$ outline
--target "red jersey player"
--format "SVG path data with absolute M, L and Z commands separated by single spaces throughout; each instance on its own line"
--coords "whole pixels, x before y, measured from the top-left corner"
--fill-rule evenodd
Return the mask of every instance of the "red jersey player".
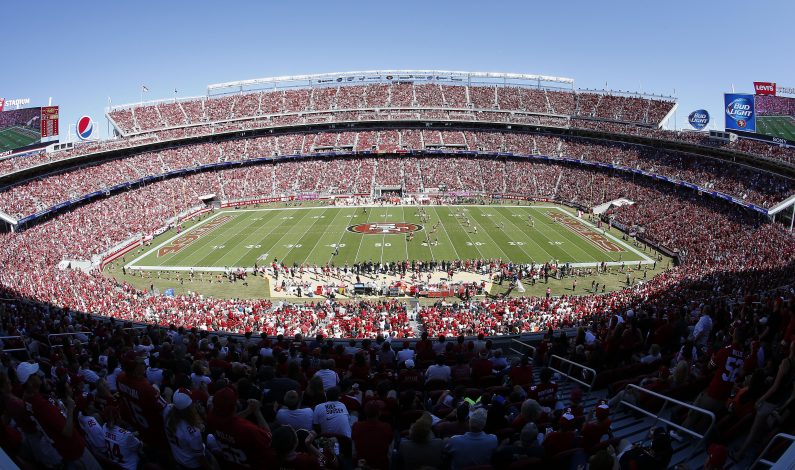
M 531 386 L 528 392 L 528 397 L 536 400 L 541 405 L 554 410 L 557 402 L 558 385 L 551 380 L 554 374 L 551 369 L 545 368 L 540 373 L 540 383 L 537 385 Z
M 258 469 L 265 468 L 269 460 L 269 452 L 271 444 L 271 432 L 260 410 L 260 403 L 256 400 L 249 400 L 247 409 L 236 415 L 237 394 L 233 388 L 225 387 L 213 395 L 212 408 L 208 418 L 208 430 L 214 436 L 219 458 L 222 468 L 237 469 Z M 257 421 L 257 425 L 245 418 L 252 415 Z M 212 441 L 208 437 L 208 444 Z
M 121 411 L 125 421 L 133 424 L 135 430 L 139 432 L 142 441 L 148 445 L 165 452 L 169 452 L 169 446 L 166 438 L 163 421 L 163 413 L 166 403 L 159 393 L 145 377 L 145 365 L 142 358 L 131 351 L 126 353 L 122 365 L 123 371 L 117 379 L 117 387 L 122 405 Z
M 741 328 L 735 328 L 732 338 L 732 343 L 716 352 L 711 359 L 709 366 L 715 373 L 707 389 L 696 398 L 694 405 L 716 413 L 726 410 L 726 403 L 737 380 L 738 374 L 742 374 L 746 354 L 744 348 L 744 338 Z M 684 426 L 698 430 L 704 430 L 707 423 L 704 414 L 691 412 L 686 419 Z

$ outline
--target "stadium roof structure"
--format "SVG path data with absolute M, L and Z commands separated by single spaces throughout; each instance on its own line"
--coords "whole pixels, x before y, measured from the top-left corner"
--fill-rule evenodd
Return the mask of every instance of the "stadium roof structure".
M 442 70 L 382 70 L 378 71 L 358 71 L 282 76 L 228 82 L 208 85 L 207 94 L 235 92 L 244 89 L 296 87 L 387 82 L 398 82 L 403 81 L 432 83 L 437 82 L 450 82 L 464 84 L 510 84 L 514 85 L 555 86 L 574 87 L 574 79 L 570 78 L 533 74 L 490 72 L 447 71 Z

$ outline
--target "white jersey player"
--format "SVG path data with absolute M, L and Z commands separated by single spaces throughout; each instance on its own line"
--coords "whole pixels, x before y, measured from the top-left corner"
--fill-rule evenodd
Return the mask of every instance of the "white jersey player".
M 101 456 L 105 456 L 106 452 L 105 436 L 103 426 L 98 422 L 94 416 L 81 413 L 78 414 L 78 422 L 85 436 L 85 439 L 92 453 Z
M 164 421 L 166 429 L 166 433 L 175 462 L 184 468 L 199 468 L 206 465 L 205 448 L 200 427 L 201 421 L 197 414 L 189 391 L 179 388 L 172 397 L 173 404 L 168 405 L 164 411 Z
M 111 405 L 106 407 L 103 413 L 106 420 L 104 427 L 105 447 L 105 456 L 110 460 L 120 467 L 126 470 L 136 470 L 140 461 L 140 454 L 142 447 L 141 441 L 132 433 L 118 426 L 120 419 L 118 407 Z

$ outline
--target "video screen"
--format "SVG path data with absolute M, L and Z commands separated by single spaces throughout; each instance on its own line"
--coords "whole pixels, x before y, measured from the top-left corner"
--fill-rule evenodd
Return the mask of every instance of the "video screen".
M 783 138 L 789 141 L 795 141 L 795 98 L 767 95 L 756 95 L 754 101 L 755 101 L 756 123 L 756 133 Z
M 41 138 L 41 107 L 34 107 L 0 112 L 0 153 L 11 151 L 31 145 L 40 142 Z

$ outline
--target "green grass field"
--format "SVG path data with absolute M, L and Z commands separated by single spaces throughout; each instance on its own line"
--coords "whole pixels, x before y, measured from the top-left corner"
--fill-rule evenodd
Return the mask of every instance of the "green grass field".
M 20 127 L 12 127 L 0 130 L 0 152 L 11 150 L 29 145 L 39 141 L 41 137 L 40 134 L 32 130 Z
M 425 210 L 430 220 L 422 223 L 417 207 L 400 206 L 363 208 L 315 207 L 221 210 L 178 233 L 171 231 L 155 239 L 151 246 L 126 263 L 127 268 L 147 270 L 174 270 L 221 271 L 226 267 L 250 267 L 277 259 L 287 263 L 322 265 L 331 262 L 337 265 L 359 261 L 436 260 L 495 258 L 521 263 L 541 263 L 553 260 L 585 266 L 606 262 L 616 265 L 624 261 L 651 263 L 650 257 L 620 240 L 620 234 L 614 230 L 606 235 L 567 210 L 549 205 L 539 206 L 429 206 Z M 392 233 L 395 229 L 390 224 L 422 224 L 411 242 L 405 233 Z M 376 224 L 373 234 L 356 233 L 349 228 L 359 224 Z M 332 255 L 337 247 L 340 253 Z
M 795 141 L 795 118 L 788 116 L 757 116 L 757 133 L 780 137 L 789 140 Z

